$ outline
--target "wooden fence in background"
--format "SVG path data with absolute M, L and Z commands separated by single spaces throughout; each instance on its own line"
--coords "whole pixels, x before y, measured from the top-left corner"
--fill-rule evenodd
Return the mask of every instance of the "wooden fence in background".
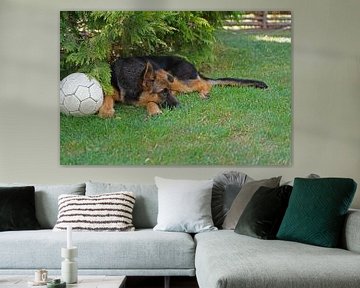
M 236 27 L 243 29 L 272 29 L 287 28 L 291 28 L 292 20 L 291 11 L 246 11 L 246 13 L 242 15 L 240 21 L 235 21 L 230 19 L 225 21 L 225 26 Z

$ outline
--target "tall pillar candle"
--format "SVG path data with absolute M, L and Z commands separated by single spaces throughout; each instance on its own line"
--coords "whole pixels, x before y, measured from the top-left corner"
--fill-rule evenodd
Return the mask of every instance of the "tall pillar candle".
M 73 248 L 72 247 L 72 226 L 68 225 L 70 226 L 67 226 L 67 249 Z

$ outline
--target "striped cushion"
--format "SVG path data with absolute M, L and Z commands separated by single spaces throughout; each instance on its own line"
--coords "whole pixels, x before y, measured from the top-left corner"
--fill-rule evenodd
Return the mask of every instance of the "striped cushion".
M 64 194 L 59 196 L 58 201 L 59 210 L 57 223 L 54 228 L 55 231 L 64 230 L 70 225 L 74 231 L 133 231 L 134 227 L 132 221 L 132 213 L 135 202 L 135 195 L 131 192 L 117 192 L 98 195 L 87 196 L 69 195 Z

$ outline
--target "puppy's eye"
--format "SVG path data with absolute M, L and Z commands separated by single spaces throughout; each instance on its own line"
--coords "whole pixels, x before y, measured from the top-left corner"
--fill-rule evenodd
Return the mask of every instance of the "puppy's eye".
M 164 89 L 160 92 L 163 96 L 167 96 L 166 97 L 170 95 L 170 93 L 169 89 L 166 88 Z

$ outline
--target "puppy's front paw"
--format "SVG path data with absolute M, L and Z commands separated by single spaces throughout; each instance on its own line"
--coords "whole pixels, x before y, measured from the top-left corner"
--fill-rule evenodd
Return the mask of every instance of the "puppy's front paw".
M 109 108 L 101 107 L 99 111 L 98 116 L 102 118 L 109 118 L 113 117 L 115 113 L 115 109 L 113 108 Z
M 153 116 L 162 114 L 162 112 L 159 107 L 157 103 L 153 102 L 149 102 L 148 104 L 147 102 L 147 109 L 149 116 Z
M 149 116 L 157 116 L 162 114 L 163 113 L 160 109 L 155 111 L 149 112 Z

